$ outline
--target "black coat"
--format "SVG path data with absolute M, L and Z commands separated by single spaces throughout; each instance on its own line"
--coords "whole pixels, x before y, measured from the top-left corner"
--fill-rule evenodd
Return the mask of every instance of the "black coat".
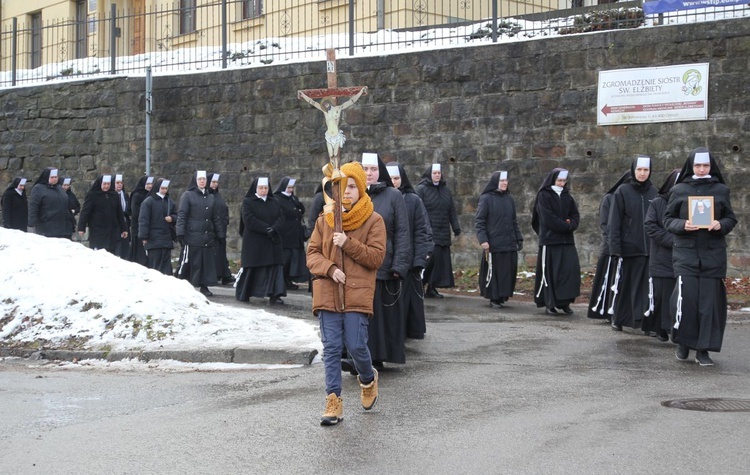
M 523 239 L 517 220 L 515 202 L 509 192 L 491 191 L 480 195 L 478 203 L 475 225 L 478 243 L 488 242 L 490 246 L 490 252 L 506 252 L 517 251 Z
M 426 210 L 420 198 L 413 190 L 404 192 L 402 189 L 402 193 L 406 206 L 411 238 L 412 260 L 411 269 L 420 268 L 425 268 L 428 254 L 432 253 L 434 246 L 432 238 L 432 232 Z
M 600 204 L 599 215 L 599 224 L 602 235 L 601 254 L 604 255 L 610 255 L 608 240 L 608 222 L 613 193 L 606 193 Z
M 367 192 L 373 203 L 375 212 L 381 215 L 385 223 L 387 236 L 386 256 L 377 273 L 377 280 L 389 280 L 394 279 L 394 273 L 403 278 L 412 267 L 411 237 L 407 209 L 403 197 L 399 191 L 385 183 L 379 183 L 370 186 Z
M 726 277 L 727 261 L 725 236 L 732 231 L 738 222 L 731 205 L 729 188 L 718 180 L 715 175 L 708 179 L 695 179 L 687 177 L 672 188 L 666 211 L 664 224 L 667 230 L 675 234 L 673 253 L 674 276 L 696 276 L 719 279 Z M 685 231 L 684 226 L 689 217 L 688 196 L 714 196 L 714 218 L 720 222 L 722 228 L 718 231 L 709 231 L 705 229 L 689 232 Z
M 262 267 L 274 265 L 283 265 L 283 250 L 280 231 L 285 223 L 280 204 L 274 197 L 269 195 L 265 201 L 253 194 L 244 196 L 242 207 L 242 224 L 243 222 L 241 261 L 243 267 Z M 269 228 L 273 229 L 269 237 Z
M 632 178 L 631 181 L 623 184 L 617 189 L 613 195 L 608 222 L 608 243 L 610 255 L 625 257 L 648 256 L 650 252 L 650 245 L 648 236 L 645 230 L 644 223 L 650 202 L 657 196 L 657 191 L 650 182 L 638 183 Z
M 176 223 L 177 217 L 176 205 L 167 194 L 164 198 L 155 193 L 150 193 L 140 205 L 138 229 L 138 239 L 147 241 L 143 248 L 148 249 L 166 248 L 171 249 L 174 247 L 172 235 L 172 226 Z M 172 225 L 165 220 L 166 216 L 172 216 Z
M 190 246 L 211 247 L 215 245 L 216 239 L 225 239 L 219 214 L 215 207 L 215 196 L 207 191 L 203 193 L 196 187 L 191 187 L 181 195 L 178 209 L 176 230 L 177 236 L 184 239 L 185 244 Z
M 44 183 L 38 183 L 32 188 L 29 201 L 29 212 L 28 225 L 35 228 L 35 233 L 49 237 L 61 237 L 70 238 L 74 220 L 69 210 L 68 197 L 61 187 L 57 185 L 52 186 Z
M 229 209 L 223 196 L 218 190 L 212 190 L 211 193 L 215 199 L 215 209 L 219 216 L 220 225 L 221 229 L 221 235 L 225 237 L 227 232 L 228 227 L 230 218 L 229 213 Z
M 539 246 L 552 245 L 575 244 L 574 233 L 579 226 L 580 216 L 575 201 L 565 187 L 560 196 L 550 187 L 540 189 L 537 195 L 536 204 L 536 215 L 538 219 L 538 228 L 537 233 L 539 237 Z
M 78 232 L 84 232 L 88 226 L 89 232 L 89 246 L 93 249 L 105 249 L 113 253 L 117 242 L 121 237 L 121 233 L 128 231 L 122 208 L 120 204 L 120 198 L 116 192 L 112 190 L 106 192 L 98 188 L 93 188 L 86 194 L 81 212 L 79 216 L 78 227 Z
M 442 179 L 437 186 L 432 183 L 431 178 L 423 178 L 415 189 L 417 193 L 423 202 L 429 218 L 433 234 L 433 240 L 436 245 L 446 246 L 450 246 L 451 242 L 451 228 L 457 237 L 461 232 L 454 201 L 451 192 Z
M 664 220 L 667 204 L 667 199 L 662 196 L 658 196 L 652 200 L 646 215 L 645 224 L 646 232 L 650 239 L 650 247 L 649 272 L 651 277 L 662 278 L 673 278 L 674 274 L 672 262 L 672 252 L 674 240 L 674 234 L 666 230 L 664 226 Z
M 279 204 L 284 217 L 284 221 L 280 231 L 282 240 L 283 248 L 288 249 L 299 249 L 304 247 L 305 234 L 303 229 L 302 220 L 305 215 L 305 207 L 293 193 L 289 197 L 281 192 L 276 192 L 273 196 Z
M 131 217 L 130 227 L 132 236 L 139 236 L 140 215 L 142 204 L 149 194 L 148 190 L 136 188 L 130 196 L 130 201 L 129 206 Z
M 2 209 L 3 227 L 10 229 L 14 229 L 23 231 L 27 231 L 28 221 L 28 201 L 25 190 L 20 194 L 15 190 L 20 180 L 16 179 L 3 194 L 0 203 Z

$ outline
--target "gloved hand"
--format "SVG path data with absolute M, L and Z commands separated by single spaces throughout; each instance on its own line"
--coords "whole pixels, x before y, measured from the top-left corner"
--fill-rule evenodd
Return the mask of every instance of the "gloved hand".
M 517 244 L 517 250 L 520 251 L 523 249 L 523 241 L 518 241 Z
M 455 232 L 454 230 L 454 236 L 457 237 L 461 234 L 461 231 L 460 230 L 456 230 Z
M 185 240 L 184 236 L 178 235 L 177 238 L 178 243 L 182 246 L 184 247 L 185 245 Z

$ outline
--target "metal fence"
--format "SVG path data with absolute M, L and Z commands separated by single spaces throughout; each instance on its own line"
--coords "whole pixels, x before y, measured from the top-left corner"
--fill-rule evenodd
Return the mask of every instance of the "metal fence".
M 178 71 L 217 69 L 294 60 L 324 59 L 326 49 L 335 48 L 340 57 L 398 50 L 453 47 L 479 42 L 514 41 L 529 38 L 600 30 L 680 23 L 746 16 L 750 14 L 747 5 L 675 12 L 652 17 L 645 17 L 638 1 L 582 7 L 583 0 L 314 0 L 183 0 L 144 11 L 121 11 L 113 3 L 107 11 L 64 19 L 43 19 L 42 14 L 24 15 L 24 23 L 15 18 L 5 21 L 0 32 L 0 87 L 98 75 L 143 74 L 148 66 L 155 74 Z

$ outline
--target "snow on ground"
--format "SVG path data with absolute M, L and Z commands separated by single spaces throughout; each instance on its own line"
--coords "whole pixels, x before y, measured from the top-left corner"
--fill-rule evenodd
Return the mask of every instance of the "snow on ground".
M 79 243 L 63 239 L 51 239 L 34 234 L 0 228 L 0 261 L 5 272 L 0 277 L 0 343 L 39 342 L 50 348 L 74 346 L 94 350 L 119 350 L 263 348 L 267 349 L 300 348 L 322 349 L 316 326 L 308 322 L 275 315 L 260 309 L 241 309 L 210 302 L 187 282 L 118 258 L 105 251 L 93 251 Z

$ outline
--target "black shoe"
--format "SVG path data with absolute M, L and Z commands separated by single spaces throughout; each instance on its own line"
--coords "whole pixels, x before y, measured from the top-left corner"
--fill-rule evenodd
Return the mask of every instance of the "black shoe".
M 689 353 L 689 349 L 687 346 L 680 344 L 677 349 L 675 355 L 677 360 L 681 361 L 685 361 L 688 359 Z M 696 362 L 697 360 L 697 355 L 696 357 Z
M 491 300 L 490 303 L 490 307 L 493 308 L 498 309 L 503 308 L 503 304 L 501 301 L 497 300 Z
M 201 294 L 202 294 L 207 297 L 213 296 L 214 294 L 206 287 L 208 286 L 200 286 L 199 290 Z
M 656 337 L 657 337 L 658 340 L 662 342 L 667 342 L 669 339 L 667 332 L 662 330 L 663 331 L 658 332 Z
M 558 313 L 556 309 L 554 308 L 546 308 L 545 311 L 546 314 L 551 315 L 558 315 Z
M 299 288 L 299 286 L 290 281 L 287 283 L 286 284 L 286 289 L 289 290 L 298 290 Z
M 222 277 L 221 284 L 224 285 L 228 285 L 232 284 L 237 280 L 233 277 L 224 277 L 223 279 Z
M 622 331 L 622 325 L 615 324 L 614 322 L 610 324 L 613 331 Z
M 566 305 L 562 307 L 560 307 L 563 312 L 568 315 L 572 315 L 574 312 L 570 307 L 570 305 Z
M 341 367 L 342 371 L 347 372 L 351 375 L 356 376 L 359 374 L 354 366 L 349 360 L 343 359 L 341 361 Z
M 708 351 L 703 350 L 701 351 L 696 351 L 695 362 L 699 364 L 700 366 L 705 367 L 712 366 L 715 364 L 709 356 Z
M 378 360 L 379 361 L 373 361 L 372 364 L 373 367 L 378 370 L 383 370 L 384 368 L 384 364 L 383 362 Z
M 269 304 L 272 305 L 284 305 L 284 302 L 280 297 L 276 296 L 278 297 L 273 297 L 269 298 Z
M 428 285 L 426 290 L 424 296 L 428 298 L 432 298 L 443 299 L 443 295 L 439 294 L 437 290 L 433 287 Z

